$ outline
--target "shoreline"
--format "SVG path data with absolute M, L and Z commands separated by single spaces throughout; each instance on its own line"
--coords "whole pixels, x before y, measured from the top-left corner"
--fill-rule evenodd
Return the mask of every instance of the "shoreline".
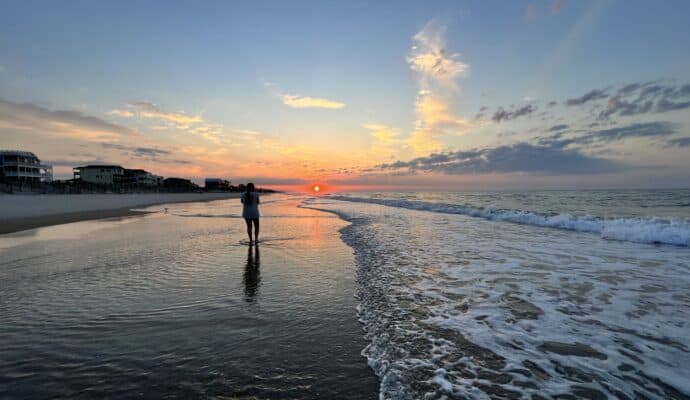
M 41 195 L 0 195 L 0 235 L 14 233 L 38 228 L 89 220 L 136 216 L 148 214 L 150 211 L 137 211 L 133 209 L 163 204 L 202 202 L 239 198 L 242 193 L 204 193 L 138 194 L 134 195 L 120 194 L 111 195 L 107 194 Z M 61 204 L 55 204 L 55 199 L 63 200 Z M 3 201 L 8 199 L 14 200 L 14 204 Z M 149 199 L 145 196 L 156 196 Z
M 347 223 L 324 212 L 295 207 L 302 199 L 283 195 L 265 199 L 262 210 L 268 218 L 262 221 L 263 234 L 260 246 L 247 246 L 244 221 L 226 216 L 238 214 L 242 207 L 238 199 L 212 203 L 166 204 L 148 209 L 170 211 L 123 221 L 113 219 L 18 234 L 0 240 L 2 295 L 11 300 L 6 306 L 7 323 L 0 324 L 0 336 L 15 339 L 0 363 L 3 374 L 16 376 L 7 389 L 9 397 L 24 398 L 40 397 L 42 393 L 68 398 L 79 396 L 86 389 L 95 396 L 144 397 L 320 398 L 377 400 L 380 382 L 360 352 L 370 344 L 357 317 L 356 266 L 352 251 L 337 234 Z M 11 360 L 42 357 L 27 375 L 25 366 Z M 66 364 L 58 348 L 79 349 Z M 50 373 L 60 369 L 60 377 Z M 110 367 L 102 368 L 104 358 Z

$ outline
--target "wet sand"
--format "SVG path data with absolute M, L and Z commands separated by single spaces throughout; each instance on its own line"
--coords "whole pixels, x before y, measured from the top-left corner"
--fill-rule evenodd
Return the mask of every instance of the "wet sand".
M 202 398 L 305 398 L 372 399 L 378 397 L 378 381 L 360 352 L 368 344 L 356 315 L 353 251 L 339 239 L 338 230 L 347 224 L 330 214 L 295 207 L 301 202 L 281 194 L 262 198 L 262 242 L 258 249 L 247 246 L 244 222 L 239 216 L 238 200 L 168 205 L 168 213 L 153 213 L 138 217 L 87 221 L 3 235 L 0 239 L 0 328 L 0 391 L 10 398 L 60 397 L 70 398 L 142 398 L 153 397 Z
M 0 226 L 0 234 L 5 234 L 43 227 L 70 223 L 87 220 L 102 219 L 132 216 L 146 214 L 144 211 L 135 211 L 128 208 L 118 208 L 120 209 L 89 211 L 42 216 L 17 218 L 9 219 L 1 221 Z

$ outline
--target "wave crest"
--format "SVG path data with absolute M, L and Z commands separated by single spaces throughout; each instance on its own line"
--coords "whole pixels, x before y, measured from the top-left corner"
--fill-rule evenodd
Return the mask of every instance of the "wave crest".
M 666 244 L 682 246 L 690 246 L 690 221 L 678 218 L 643 217 L 633 218 L 605 218 L 590 216 L 575 216 L 566 213 L 550 215 L 521 210 L 485 208 L 474 207 L 467 205 L 461 205 L 404 200 L 363 198 L 346 196 L 330 196 L 331 199 L 344 201 L 369 203 L 408 209 L 450 214 L 460 214 L 495 221 L 501 221 L 568 230 L 600 234 L 602 238 L 615 240 L 656 244 Z

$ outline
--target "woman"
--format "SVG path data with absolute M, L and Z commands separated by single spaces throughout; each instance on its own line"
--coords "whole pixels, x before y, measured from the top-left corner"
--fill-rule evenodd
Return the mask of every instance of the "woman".
M 259 194 L 255 190 L 255 185 L 252 183 L 248 183 L 246 187 L 246 191 L 242 194 L 241 201 L 243 205 L 243 210 L 242 215 L 246 222 L 247 228 L 247 232 L 249 239 L 249 244 L 258 243 L 259 227 L 259 211 L 258 207 L 259 201 Z M 254 228 L 254 242 L 252 242 L 252 224 Z

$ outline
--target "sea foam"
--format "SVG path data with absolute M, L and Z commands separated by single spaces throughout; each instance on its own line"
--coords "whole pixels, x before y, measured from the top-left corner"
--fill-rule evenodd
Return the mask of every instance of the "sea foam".
M 575 216 L 567 213 L 550 215 L 521 210 L 472 207 L 467 205 L 462 205 L 393 199 L 378 199 L 344 196 L 331 196 L 330 198 L 343 201 L 369 203 L 414 210 L 451 214 L 459 214 L 496 221 L 502 221 L 523 224 L 599 234 L 602 238 L 609 239 L 642 243 L 665 244 L 684 246 L 690 246 L 690 221 L 679 218 L 641 217 L 635 218 L 606 218 L 591 216 Z
M 687 399 L 690 393 L 687 375 L 690 351 L 687 330 L 690 307 L 687 247 L 640 246 L 630 241 L 606 242 L 593 235 L 537 228 L 532 225 L 477 221 L 462 215 L 449 216 L 435 211 L 422 219 L 417 211 L 383 206 L 371 201 L 340 201 L 329 197 L 305 201 L 304 207 L 333 212 L 352 223 L 341 231 L 342 239 L 356 251 L 358 315 L 370 343 L 362 352 L 381 381 L 380 399 L 460 398 L 477 399 L 498 398 L 622 398 Z

